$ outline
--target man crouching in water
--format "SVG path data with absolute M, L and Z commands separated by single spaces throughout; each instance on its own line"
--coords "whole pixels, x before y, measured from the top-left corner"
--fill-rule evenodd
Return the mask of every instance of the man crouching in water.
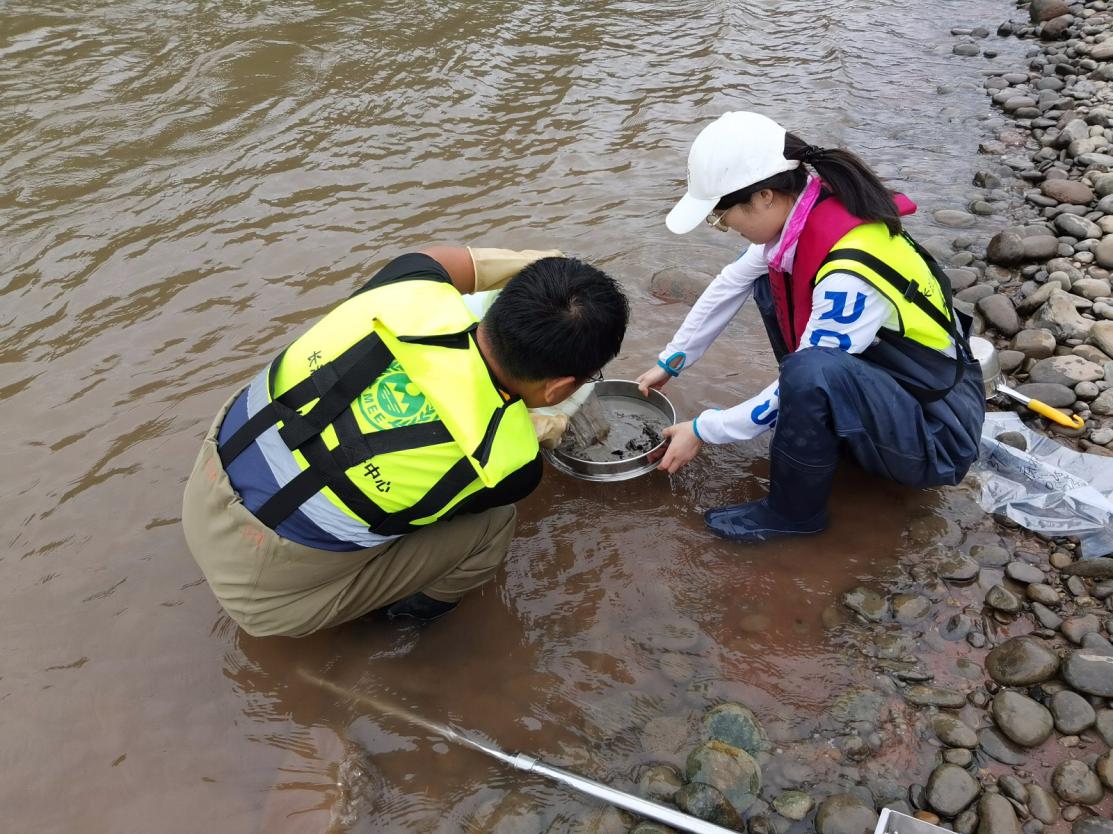
M 182 523 L 189 548 L 223 608 L 248 634 L 302 636 L 384 609 L 388 616 L 432 620 L 450 611 L 466 593 L 489 581 L 507 552 L 517 518 L 514 503 L 534 491 L 542 472 L 538 442 L 527 408 L 555 405 L 570 396 L 619 352 L 628 320 L 628 301 L 614 280 L 596 268 L 559 253 L 433 246 L 395 259 L 293 342 L 220 409 L 205 439 L 185 491 Z M 461 294 L 504 288 L 481 322 L 470 313 Z

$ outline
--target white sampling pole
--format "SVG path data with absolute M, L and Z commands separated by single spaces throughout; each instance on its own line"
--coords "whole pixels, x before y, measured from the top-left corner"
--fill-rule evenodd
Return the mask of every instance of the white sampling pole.
M 512 754 L 468 736 L 451 727 L 424 719 L 402 708 L 382 702 L 374 698 L 339 686 L 299 668 L 299 674 L 306 680 L 337 695 L 371 707 L 381 713 L 398 717 L 432 732 L 447 740 L 472 748 L 519 770 L 540 775 L 635 814 L 693 834 L 737 834 L 732 830 L 700 819 L 675 809 L 625 792 L 547 764 L 533 757 L 520 753 Z

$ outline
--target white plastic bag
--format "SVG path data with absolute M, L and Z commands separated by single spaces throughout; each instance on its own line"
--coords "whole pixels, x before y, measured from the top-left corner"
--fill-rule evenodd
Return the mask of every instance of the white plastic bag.
M 461 296 L 464 303 L 475 318 L 481 320 L 498 296 L 499 290 L 486 291 L 468 294 L 464 294 Z
M 1113 458 L 1077 452 L 1040 433 L 1030 430 L 1015 413 L 1007 412 L 987 412 L 981 439 L 981 455 L 970 472 L 982 487 L 978 503 L 988 512 L 1005 516 L 1027 529 L 1050 536 L 1072 536 L 1079 538 L 1084 558 L 1113 554 Z M 995 439 L 1006 431 L 1021 434 L 1027 442 L 1026 452 Z

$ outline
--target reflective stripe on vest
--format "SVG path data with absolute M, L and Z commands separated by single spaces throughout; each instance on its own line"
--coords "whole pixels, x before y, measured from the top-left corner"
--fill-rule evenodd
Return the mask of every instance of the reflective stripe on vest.
M 816 285 L 833 272 L 849 273 L 868 283 L 892 303 L 896 311 L 901 335 L 927 347 L 942 351 L 951 346 L 951 314 L 942 288 L 926 262 L 903 236 L 892 236 L 883 223 L 865 223 L 854 228 L 835 243 L 815 276 Z M 914 300 L 917 293 L 924 299 L 919 304 Z M 929 308 L 933 308 L 936 314 L 932 315 Z
M 321 492 L 313 496 L 303 503 L 299 509 L 316 525 L 337 539 L 363 547 L 374 547 L 398 536 L 372 533 L 365 524 L 339 509 Z M 277 484 L 282 488 L 303 471 L 279 435 L 278 425 L 272 425 L 256 438 L 256 442 Z M 269 367 L 262 370 L 252 381 L 247 392 L 247 409 L 249 418 L 259 413 L 270 403 L 268 388 Z
M 282 488 L 256 514 L 273 528 L 298 507 L 332 535 L 362 544 L 369 536 L 377 542 L 436 521 L 472 493 L 494 486 L 537 456 L 537 442 L 524 404 L 501 395 L 473 339 L 476 322 L 454 287 L 441 281 L 414 280 L 389 284 L 360 293 L 337 306 L 271 363 L 265 378 L 251 384 L 248 423 L 220 449 L 225 465 L 255 437 Z M 365 532 L 353 537 L 352 528 Z

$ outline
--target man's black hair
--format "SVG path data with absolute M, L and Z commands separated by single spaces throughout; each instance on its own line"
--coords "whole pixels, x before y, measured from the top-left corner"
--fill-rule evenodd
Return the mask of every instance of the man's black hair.
M 533 381 L 568 376 L 583 380 L 597 372 L 619 352 L 628 321 L 628 301 L 616 281 L 599 269 L 573 258 L 549 257 L 533 262 L 507 283 L 483 319 L 483 328 L 493 349 L 497 363 L 511 376 L 521 381 Z

